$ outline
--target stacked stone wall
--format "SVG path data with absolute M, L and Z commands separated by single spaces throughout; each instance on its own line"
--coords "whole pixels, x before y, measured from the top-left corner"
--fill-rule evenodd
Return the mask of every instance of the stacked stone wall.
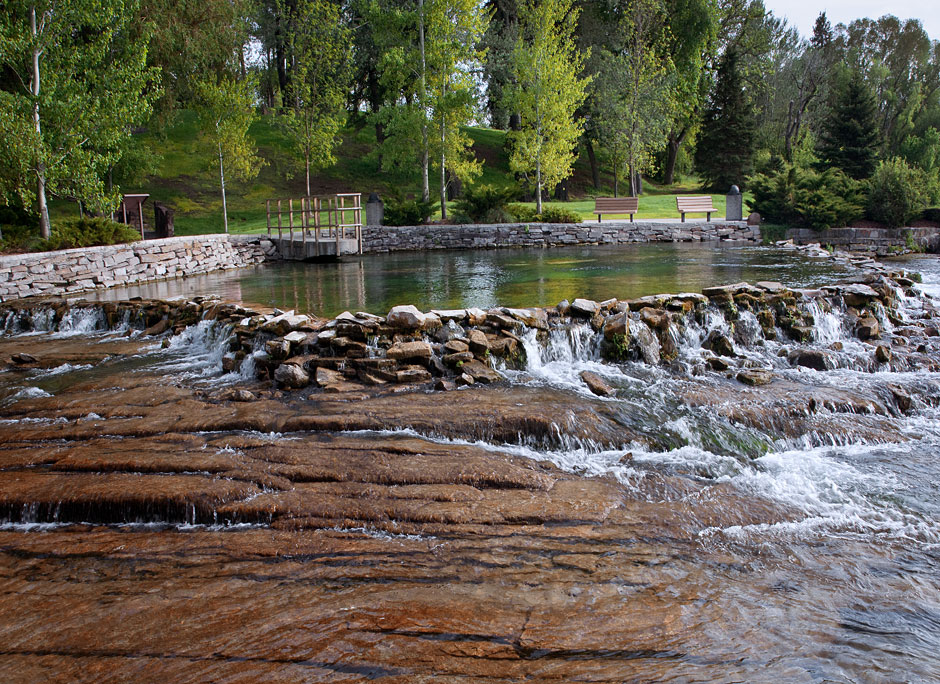
M 896 229 L 861 227 L 844 227 L 818 231 L 810 229 L 788 229 L 786 236 L 798 244 L 819 243 L 847 251 L 860 252 L 867 252 L 880 256 L 886 256 L 899 249 L 907 249 L 911 241 L 929 251 L 935 252 L 940 251 L 940 229 L 933 227 L 912 227 Z
M 656 242 L 733 241 L 752 242 L 760 240 L 759 228 L 751 228 L 744 222 L 717 221 L 713 222 L 636 222 L 613 221 L 604 223 L 556 224 L 531 223 L 476 225 L 430 225 L 401 227 L 363 226 L 363 252 L 382 252 L 412 250 L 493 248 L 503 247 L 549 247 L 585 244 L 618 244 Z
M 209 235 L 160 239 L 126 244 L 6 256 L 0 257 L 0 301 L 43 295 L 67 295 L 86 291 L 167 279 L 249 266 L 277 256 L 272 243 L 265 239 L 237 236 Z

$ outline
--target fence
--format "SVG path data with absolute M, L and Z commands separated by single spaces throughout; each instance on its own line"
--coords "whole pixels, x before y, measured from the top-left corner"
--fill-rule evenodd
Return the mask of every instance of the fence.
M 267 231 L 270 237 L 276 229 L 278 239 L 284 239 L 284 232 L 288 233 L 289 239 L 294 242 L 295 230 L 299 232 L 301 241 L 305 244 L 312 238 L 315 246 L 315 255 L 320 256 L 321 252 L 320 247 L 321 243 L 336 242 L 336 256 L 341 254 L 341 241 L 355 241 L 356 253 L 362 253 L 362 206 L 360 193 L 342 193 L 331 196 L 304 197 L 297 199 L 266 199 L 266 209 Z

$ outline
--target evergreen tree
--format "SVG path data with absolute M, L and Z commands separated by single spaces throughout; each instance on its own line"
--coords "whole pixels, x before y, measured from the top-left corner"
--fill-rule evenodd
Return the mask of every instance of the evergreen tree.
M 695 165 L 702 178 L 704 189 L 724 193 L 733 185 L 742 186 L 745 179 L 752 172 L 755 141 L 756 119 L 743 87 L 739 69 L 737 51 L 732 46 L 725 54 L 719 66 L 715 91 L 708 109 L 705 114 L 695 156 Z
M 876 168 L 881 137 L 878 125 L 878 111 L 874 96 L 858 70 L 854 70 L 839 94 L 824 124 L 817 151 L 822 165 L 827 168 L 839 168 L 851 177 L 858 180 L 870 177 Z

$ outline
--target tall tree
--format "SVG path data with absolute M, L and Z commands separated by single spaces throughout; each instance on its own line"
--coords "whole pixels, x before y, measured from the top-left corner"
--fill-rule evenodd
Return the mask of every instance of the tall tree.
M 220 180 L 224 232 L 229 233 L 226 194 L 226 168 L 230 175 L 244 181 L 254 178 L 265 163 L 257 156 L 253 140 L 249 137 L 249 129 L 256 116 L 254 108 L 255 84 L 250 78 L 237 79 L 229 74 L 216 79 L 206 79 L 195 83 L 196 110 L 202 132 L 213 154 L 217 157 Z
M 51 235 L 47 201 L 50 195 L 74 198 L 94 211 L 105 211 L 117 205 L 117 192 L 105 184 L 105 172 L 120 159 L 134 127 L 145 121 L 151 111 L 154 90 L 147 87 L 156 74 L 146 67 L 149 26 L 136 23 L 137 3 L 133 0 L 72 0 L 64 4 L 50 0 L 8 0 L 0 10 L 0 70 L 5 75 L 0 86 L 0 157 L 16 155 L 16 160 L 4 160 L 2 166 L 13 173 L 0 180 L 0 199 L 6 203 L 16 194 L 24 206 L 35 206 L 43 238 Z
M 537 213 L 542 212 L 542 190 L 544 186 L 552 187 L 570 175 L 577 143 L 584 125 L 575 119 L 575 113 L 584 101 L 590 78 L 579 78 L 585 57 L 576 49 L 574 38 L 578 12 L 570 0 L 524 0 L 520 6 L 520 34 L 514 52 L 514 80 L 507 97 L 511 110 L 520 114 L 521 129 L 511 133 L 513 144 L 509 165 L 515 172 L 534 172 Z
M 292 80 L 291 100 L 285 108 L 284 124 L 304 165 L 306 195 L 311 196 L 310 168 L 318 168 L 335 163 L 334 150 L 338 141 L 337 135 L 346 118 L 345 104 L 350 78 L 349 28 L 341 21 L 341 7 L 330 0 L 297 0 L 289 41 L 294 61 Z
M 753 165 L 755 120 L 752 108 L 745 93 L 739 68 L 737 49 L 731 46 L 725 54 L 718 69 L 716 87 L 708 109 L 705 114 L 695 156 L 695 164 L 702 178 L 703 187 L 711 191 L 726 192 L 732 184 L 743 186 L 745 178 L 751 173 Z
M 601 70 L 592 84 L 597 92 L 598 124 L 602 140 L 609 152 L 614 168 L 614 195 L 619 194 L 618 180 L 624 170 L 628 175 L 630 196 L 638 195 L 637 179 L 639 174 L 648 170 L 655 152 L 665 145 L 676 102 L 674 98 L 674 68 L 665 49 L 666 22 L 666 6 L 659 0 L 632 0 L 620 18 L 618 33 L 623 43 L 605 52 Z
M 870 88 L 865 82 L 860 71 L 854 68 L 840 91 L 829 115 L 825 121 L 817 149 L 822 166 L 838 168 L 856 180 L 870 177 L 877 164 L 881 139 L 876 101 Z

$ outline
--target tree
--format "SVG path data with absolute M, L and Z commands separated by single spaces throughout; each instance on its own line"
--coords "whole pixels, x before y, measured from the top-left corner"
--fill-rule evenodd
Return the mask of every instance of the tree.
M 873 93 L 864 80 L 860 71 L 854 68 L 840 91 L 829 115 L 824 122 L 817 152 L 823 166 L 829 168 L 839 168 L 851 177 L 858 180 L 870 177 L 877 164 L 881 139 L 879 128 L 877 107 Z
M 708 109 L 705 114 L 695 156 L 695 165 L 702 177 L 703 187 L 711 191 L 726 192 L 733 183 L 742 187 L 753 166 L 755 118 L 741 82 L 736 48 L 731 46 L 722 58 L 717 75 L 716 87 Z
M 47 201 L 49 196 L 69 197 L 97 212 L 105 212 L 117 205 L 117 188 L 108 188 L 104 180 L 107 170 L 120 160 L 134 126 L 140 125 L 150 114 L 156 90 L 148 87 L 156 73 L 146 67 L 149 26 L 136 23 L 137 3 L 133 0 L 72 0 L 64 4 L 48 0 L 8 0 L 0 10 L 0 148 L 1 158 L 0 200 L 8 204 L 15 194 L 24 206 L 35 206 L 43 238 L 51 235 Z
M 584 101 L 591 78 L 579 78 L 585 57 L 577 51 L 573 39 L 578 13 L 570 0 L 523 0 L 520 9 L 520 35 L 514 51 L 514 80 L 507 97 L 511 110 L 520 115 L 521 130 L 510 133 L 513 145 L 509 164 L 513 171 L 524 173 L 534 171 L 537 212 L 542 213 L 542 190 L 544 186 L 552 187 L 570 175 L 575 149 L 584 124 L 575 120 L 575 113 Z
M 253 81 L 247 78 L 238 80 L 231 76 L 224 76 L 218 79 L 206 79 L 195 83 L 196 110 L 202 132 L 218 159 L 223 214 L 224 232 L 229 233 L 228 225 L 226 195 L 226 169 L 237 178 L 244 181 L 254 178 L 265 163 L 257 156 L 253 142 L 247 132 L 256 115 L 254 109 L 255 87 Z
M 606 51 L 600 72 L 592 83 L 597 91 L 598 125 L 601 140 L 609 151 L 614 168 L 614 195 L 619 194 L 618 179 L 624 167 L 630 179 L 630 196 L 638 195 L 637 175 L 649 169 L 654 153 L 665 145 L 674 113 L 674 70 L 663 45 L 665 30 L 665 6 L 658 0 L 633 0 L 619 23 L 619 35 L 623 37 L 623 44 L 617 49 Z
M 349 29 L 341 21 L 340 7 L 329 0 L 299 0 L 295 6 L 289 43 L 295 61 L 292 76 L 291 100 L 285 108 L 284 124 L 303 160 L 307 196 L 311 196 L 310 175 L 311 167 L 322 167 L 335 163 L 333 152 L 338 142 L 337 135 L 346 120 L 345 97 L 349 83 Z

